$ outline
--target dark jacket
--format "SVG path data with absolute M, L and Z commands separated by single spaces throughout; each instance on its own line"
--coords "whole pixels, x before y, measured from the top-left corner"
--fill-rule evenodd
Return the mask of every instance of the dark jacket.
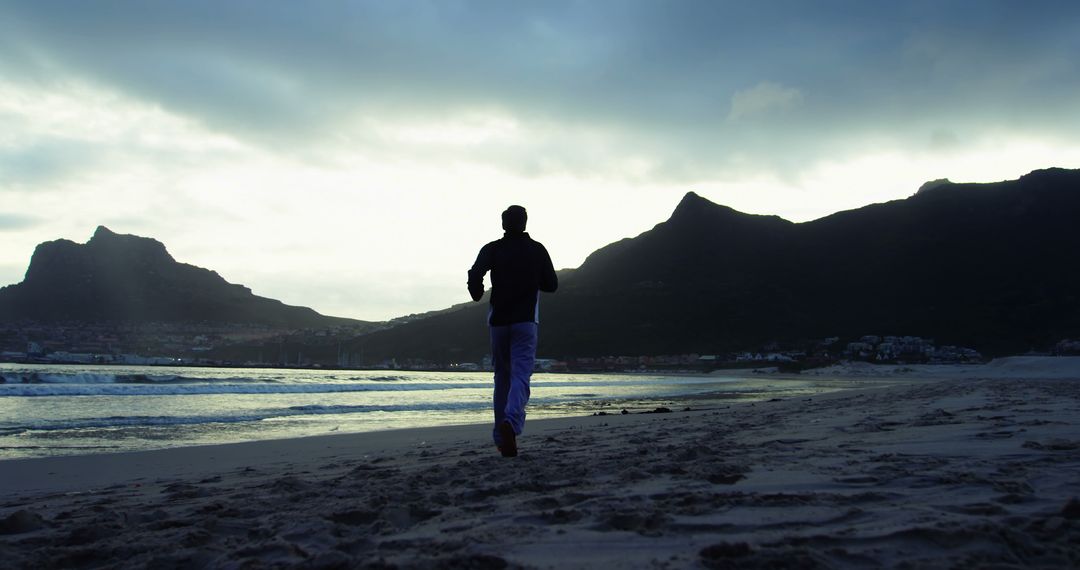
M 491 326 L 500 326 L 523 322 L 538 322 L 539 291 L 554 292 L 557 288 L 557 278 L 550 256 L 542 244 L 531 239 L 526 232 L 507 232 L 503 238 L 486 244 L 480 251 L 475 263 L 468 273 L 468 287 L 473 300 L 479 301 L 484 292 L 483 277 L 490 269 L 492 288 L 490 302 L 491 308 L 488 321 Z

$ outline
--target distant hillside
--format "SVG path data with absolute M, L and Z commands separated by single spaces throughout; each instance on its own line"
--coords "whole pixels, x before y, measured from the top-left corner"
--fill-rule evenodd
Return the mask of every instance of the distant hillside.
M 191 322 L 257 324 L 286 327 L 320 327 L 338 324 L 356 324 L 360 321 L 324 316 L 309 308 L 290 306 L 275 300 L 254 295 L 247 287 L 228 283 L 216 272 L 175 261 L 162 243 L 149 238 L 117 234 L 101 225 L 86 244 L 78 244 L 68 240 L 59 240 L 43 243 L 36 248 L 23 282 L 0 289 L 0 320 L 30 319 L 38 321 L 133 322 Z
M 963 344 L 994 354 L 1024 351 L 1080 334 L 1080 266 L 1073 262 L 1080 247 L 1080 171 L 1051 169 L 1032 172 L 1018 180 L 989 184 L 956 184 L 940 179 L 910 198 L 865 207 L 797 225 L 774 216 L 747 215 L 688 193 L 667 220 L 635 238 L 621 240 L 592 253 L 580 268 L 563 278 L 558 293 L 542 296 L 540 355 L 561 357 L 629 354 L 710 353 L 754 347 L 767 342 L 869 334 L 915 335 L 935 338 L 939 344 Z M 352 349 L 362 350 L 368 363 L 386 357 L 470 361 L 487 354 L 486 307 L 480 302 L 473 307 L 418 320 L 360 337 Z

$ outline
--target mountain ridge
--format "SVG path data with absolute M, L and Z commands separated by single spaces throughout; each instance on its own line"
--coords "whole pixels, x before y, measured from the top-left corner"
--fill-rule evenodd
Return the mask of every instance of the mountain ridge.
M 932 337 L 943 343 L 971 345 L 991 355 L 1021 352 L 1080 335 L 1080 270 L 1068 263 L 1080 246 L 1074 219 L 1080 219 L 1080 170 L 1053 168 L 1034 171 L 1015 180 L 983 184 L 931 181 L 909 197 L 840 212 L 798 224 L 776 216 L 748 214 L 712 202 L 691 191 L 684 194 L 669 217 L 639 235 L 618 240 L 591 253 L 578 268 L 560 271 L 560 291 L 542 298 L 540 355 L 558 357 L 722 352 L 826 337 L 886 334 Z M 23 282 L 0 289 L 0 320 L 219 322 L 250 323 L 289 328 L 322 327 L 364 322 L 324 316 L 312 310 L 257 296 L 243 285 L 229 283 L 215 271 L 177 262 L 157 239 L 115 233 L 100 225 L 85 245 L 62 239 L 38 244 Z M 361 354 L 360 364 L 413 358 L 445 363 L 479 360 L 487 351 L 486 303 L 464 303 L 449 308 L 402 317 L 337 348 L 338 352 Z
M 286 305 L 276 300 L 254 295 L 249 287 L 228 282 L 215 271 L 176 261 L 161 242 L 151 238 L 117 233 L 101 225 L 84 245 L 63 238 L 41 243 L 35 249 L 23 281 L 0 289 L 0 319 L 10 320 L 108 322 L 183 322 L 238 323 L 285 327 L 332 326 L 362 321 L 325 316 L 309 308 Z
M 798 224 L 776 217 L 747 214 L 713 203 L 692 192 L 685 194 L 669 218 L 635 237 L 622 239 L 595 251 L 561 283 L 557 294 L 542 296 L 540 354 L 554 357 L 667 354 L 691 352 L 712 353 L 815 338 L 877 334 L 928 336 L 943 342 L 974 346 L 992 354 L 1023 352 L 1080 333 L 1080 302 L 1072 291 L 1080 291 L 1080 271 L 1061 263 L 1080 247 L 1080 233 L 1072 227 L 1080 215 L 1080 171 L 1055 168 L 1034 171 L 1015 180 L 984 184 L 951 183 L 901 199 L 841 212 Z M 488 351 L 481 305 L 365 335 L 356 341 L 370 357 L 420 358 L 443 362 L 476 360 Z

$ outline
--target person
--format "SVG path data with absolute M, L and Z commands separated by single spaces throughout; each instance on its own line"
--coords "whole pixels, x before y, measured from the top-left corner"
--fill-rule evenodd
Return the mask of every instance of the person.
M 523 433 L 526 407 L 530 394 L 530 379 L 534 364 L 538 335 L 540 291 L 551 293 L 556 291 L 558 285 L 556 273 L 546 248 L 526 234 L 527 213 L 524 207 L 512 205 L 502 213 L 503 238 L 484 245 L 468 274 L 468 291 L 475 302 L 483 297 L 485 273 L 491 271 L 491 291 L 488 317 L 494 374 L 494 389 L 493 402 L 495 426 L 493 430 L 493 440 L 504 457 L 517 456 L 517 437 Z

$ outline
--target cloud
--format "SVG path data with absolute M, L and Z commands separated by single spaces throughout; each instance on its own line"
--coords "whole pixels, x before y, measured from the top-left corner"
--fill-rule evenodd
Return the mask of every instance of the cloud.
M 20 214 L 0 212 L 0 231 L 6 231 L 21 230 L 42 224 L 42 220 L 36 217 Z
M 751 88 L 739 91 L 732 96 L 730 112 L 727 119 L 734 121 L 755 116 L 768 115 L 776 112 L 789 110 L 801 104 L 803 100 L 803 93 L 798 89 L 784 86 L 777 83 L 765 81 Z
M 252 276 L 249 285 L 325 311 L 318 297 L 362 319 L 379 306 L 422 311 L 454 301 L 442 291 L 441 279 L 455 290 L 475 245 L 497 230 L 497 213 L 510 202 L 527 204 L 559 265 L 573 266 L 594 248 L 651 227 L 688 190 L 754 212 L 804 219 L 908 194 L 929 178 L 974 179 L 991 162 L 1001 178 L 1054 161 L 1070 164 L 1080 131 L 1080 2 L 980 1 L 978 11 L 962 3 L 765 0 L 752 3 L 650 0 L 521 2 L 399 0 L 394 2 L 294 3 L 274 0 L 117 2 L 0 1 L 0 190 L 6 211 L 50 222 L 6 232 L 3 259 L 22 259 L 37 242 L 64 236 L 82 240 L 103 220 L 161 240 L 193 261 L 228 275 Z M 304 287 L 258 269 L 312 275 L 345 264 L 365 269 L 343 277 L 325 277 L 335 285 L 303 301 Z M 414 281 L 402 279 L 402 291 L 357 283 L 431 264 L 432 276 Z M 619 216 L 589 214 L 619 205 Z M 891 179 L 889 185 L 872 185 L 862 177 Z
M 947 129 L 936 129 L 931 133 L 929 146 L 931 150 L 942 151 L 947 151 L 956 149 L 961 147 L 961 138 L 954 132 Z
M 125 173 L 131 178 L 145 172 L 165 172 L 181 166 L 204 165 L 235 159 L 245 148 L 230 138 L 201 128 L 189 120 L 124 94 L 70 79 L 47 89 L 33 81 L 16 82 L 0 79 L 0 193 L 18 192 L 25 193 L 69 192 L 74 189 L 91 187 L 101 173 Z
M 623 172 L 621 156 L 652 164 L 643 179 L 680 182 L 730 177 L 733 169 L 800 171 L 865 138 L 890 138 L 895 146 L 925 144 L 926 132 L 947 118 L 960 130 L 1006 120 L 1036 124 L 1043 131 L 1066 132 L 1052 118 L 1076 111 L 1077 68 L 1065 54 L 1077 45 L 1077 9 L 1065 1 L 1046 11 L 1004 2 L 987 2 L 975 14 L 962 6 L 931 3 L 858 5 L 836 1 L 817 6 L 781 1 L 756 6 L 689 1 L 671 7 L 630 0 L 613 4 L 565 2 L 507 5 L 478 2 L 437 3 L 418 1 L 346 4 L 224 3 L 194 0 L 135 4 L 23 2 L 7 3 L 0 25 L 5 48 L 0 65 L 23 76 L 68 77 L 103 86 L 224 135 L 286 155 L 318 161 L 341 150 L 374 155 L 399 156 L 420 147 L 425 151 L 532 176 L 567 172 L 588 177 Z M 479 113 L 500 116 L 522 126 L 517 143 L 497 147 L 433 148 L 430 133 L 451 121 Z M 372 120 L 413 125 L 411 135 L 388 140 L 365 130 Z M 805 111 L 776 124 L 761 120 L 800 105 Z M 1046 106 L 1016 105 L 1035 96 L 1049 99 Z
M 43 191 L 71 178 L 79 175 L 99 164 L 102 158 L 102 149 L 91 145 L 61 140 L 42 140 L 12 148 L 0 148 L 0 193 L 19 191 Z

